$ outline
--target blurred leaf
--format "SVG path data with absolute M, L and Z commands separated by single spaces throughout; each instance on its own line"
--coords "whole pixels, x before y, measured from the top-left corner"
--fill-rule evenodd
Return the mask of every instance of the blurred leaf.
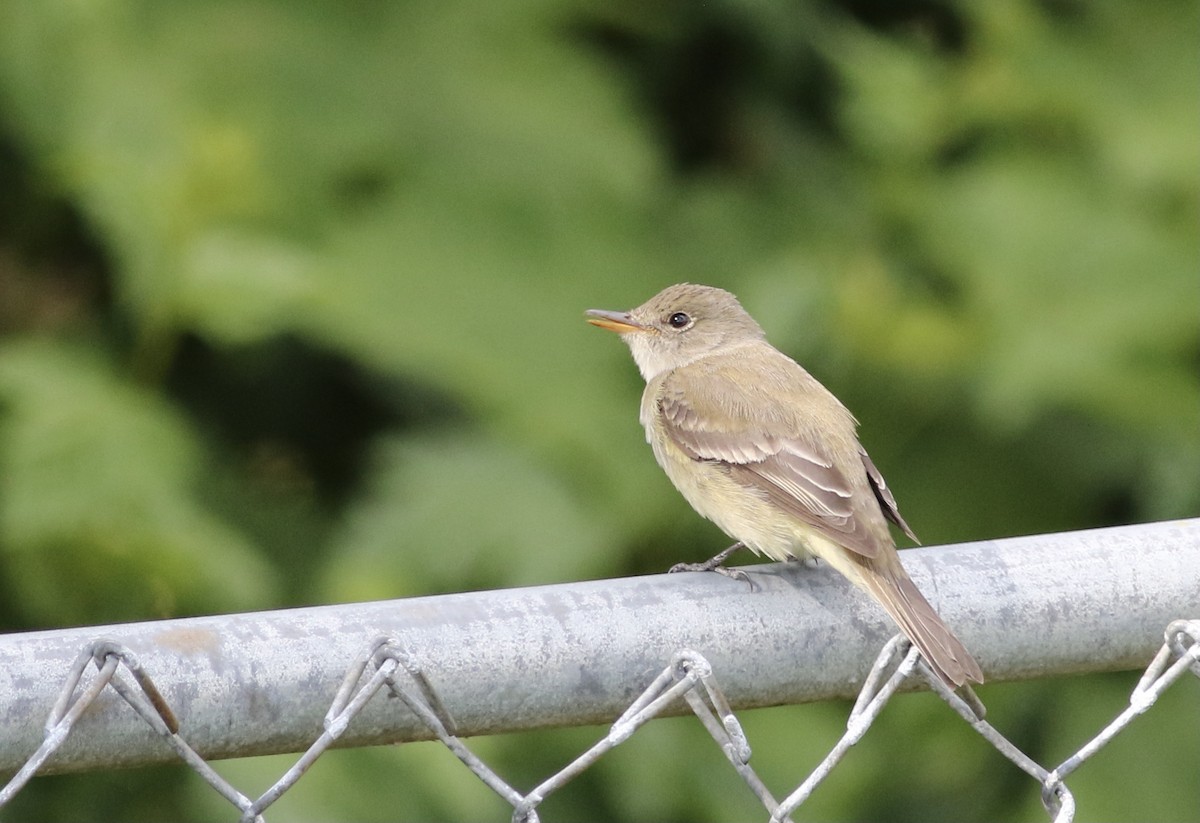
M 953 84 L 948 81 L 954 70 L 954 65 L 930 50 L 914 49 L 911 43 L 879 37 L 855 25 L 830 26 L 829 36 L 823 44 L 823 52 L 836 68 L 844 86 L 840 111 L 846 132 L 867 158 L 878 158 L 888 164 L 901 165 L 920 161 L 932 155 L 944 144 L 960 116 L 951 95 Z
M 329 571 L 328 595 L 339 600 L 383 599 L 403 595 L 499 586 L 557 582 L 594 576 L 611 562 L 613 531 L 564 489 L 562 482 L 521 452 L 492 440 L 460 437 L 398 440 L 376 449 L 377 465 L 370 492 L 349 514 L 344 531 L 333 538 L 334 567 Z
M 99 358 L 62 344 L 31 342 L 0 347 L 0 462 L 4 487 L 0 496 L 0 557 L 19 584 L 8 591 L 34 621 L 58 625 L 262 607 L 273 603 L 274 576 L 248 543 L 201 508 L 194 499 L 196 465 L 202 457 L 183 423 L 152 393 L 118 381 Z
M 313 299 L 314 288 L 311 282 L 312 261 L 303 248 L 286 244 L 262 234 L 216 230 L 198 237 L 181 263 L 181 275 L 176 301 L 178 321 L 233 344 L 254 342 L 268 335 L 286 330 L 297 312 Z

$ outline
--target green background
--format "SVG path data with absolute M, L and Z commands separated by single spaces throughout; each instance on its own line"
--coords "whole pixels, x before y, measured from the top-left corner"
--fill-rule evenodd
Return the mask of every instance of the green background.
M 630 308 L 673 281 L 703 282 L 735 290 L 778 346 L 805 364 L 860 417 L 863 440 L 927 545 L 1200 514 L 1200 49 L 1200 6 L 1193 2 L 547 2 L 177 2 L 9 0 L 0 5 L 0 627 L 21 630 L 652 573 L 724 547 L 724 536 L 689 510 L 655 466 L 635 418 L 641 383 L 623 345 L 583 323 L 584 308 Z M 900 697 L 796 817 L 801 820 L 1042 820 L 1038 788 L 927 694 Z M 655 722 L 542 807 L 545 820 L 743 820 L 763 813 L 695 721 Z M 507 807 L 434 744 L 329 753 L 268 815 L 283 820 L 507 820 Z M 1200 686 L 1190 677 L 1070 780 L 1084 820 L 1186 820 L 1200 808 Z M 36 779 L 5 812 L 10 820 L 234 820 L 234 811 L 183 766 Z M 1122 709 L 1136 673 L 982 687 L 992 722 L 1041 763 L 1059 763 Z M 839 703 L 745 712 L 757 767 L 780 797 L 803 779 L 838 738 L 849 706 Z M 516 787 L 530 788 L 601 736 L 600 729 L 572 729 L 470 741 Z M 227 761 L 218 768 L 248 794 L 264 790 L 293 757 Z

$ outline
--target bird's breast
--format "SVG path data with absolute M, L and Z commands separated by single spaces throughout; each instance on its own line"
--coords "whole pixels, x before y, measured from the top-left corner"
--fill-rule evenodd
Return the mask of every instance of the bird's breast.
M 693 459 L 670 439 L 656 417 L 652 417 L 646 424 L 647 436 L 657 461 L 673 484 L 695 510 L 731 537 L 742 542 L 755 552 L 777 560 L 808 556 L 805 536 L 811 529 L 805 524 L 773 506 L 761 490 L 738 483 L 731 475 L 728 465 L 719 461 Z

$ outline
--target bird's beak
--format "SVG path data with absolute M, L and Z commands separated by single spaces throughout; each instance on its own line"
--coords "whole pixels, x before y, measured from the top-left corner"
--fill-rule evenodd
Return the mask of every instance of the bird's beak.
M 593 309 L 585 312 L 588 323 L 620 334 L 638 331 L 646 331 L 647 327 L 632 319 L 629 313 Z

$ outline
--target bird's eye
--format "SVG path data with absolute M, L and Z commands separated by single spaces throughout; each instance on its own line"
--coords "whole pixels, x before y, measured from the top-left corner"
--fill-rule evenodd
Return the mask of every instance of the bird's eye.
M 691 319 L 688 314 L 681 312 L 674 312 L 668 319 L 669 325 L 677 329 L 681 329 L 687 326 L 691 323 Z

